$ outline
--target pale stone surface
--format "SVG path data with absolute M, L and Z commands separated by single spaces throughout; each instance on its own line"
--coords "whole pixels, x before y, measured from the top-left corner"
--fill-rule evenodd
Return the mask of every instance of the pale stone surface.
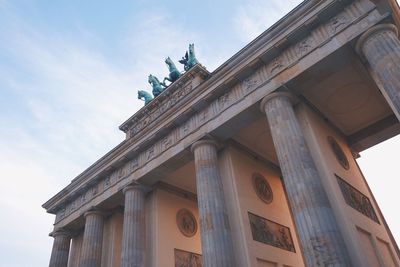
M 380 24 L 373 27 L 363 34 L 358 41 L 356 48 L 358 52 L 366 58 L 372 70 L 379 80 L 377 83 L 381 84 L 381 88 L 386 99 L 389 103 L 397 117 L 400 121 L 400 42 L 398 38 L 398 31 L 395 25 L 389 24 Z
M 266 113 L 271 131 L 274 144 L 282 172 L 284 182 L 300 240 L 304 259 L 307 266 L 350 266 L 349 256 L 327 196 L 322 184 L 317 170 L 294 112 L 292 105 L 293 100 L 291 95 L 283 92 L 273 93 L 264 98 L 261 104 L 261 108 Z
M 192 151 L 194 152 L 195 162 L 198 204 L 200 219 L 201 236 L 203 257 L 203 263 L 205 267 L 231 267 L 236 266 L 233 253 L 233 249 L 231 233 L 227 212 L 218 165 L 217 154 L 217 144 L 210 140 L 198 141 L 192 145 Z
M 121 267 L 145 267 L 145 252 L 146 248 L 145 243 L 145 212 L 144 208 L 145 204 L 145 188 L 141 185 L 132 185 L 124 188 L 125 200 L 122 247 L 121 260 Z
M 81 252 L 83 237 L 83 231 L 78 234 L 73 236 L 71 243 L 70 253 L 68 261 L 68 267 L 74 267 L 79 266 Z
M 219 154 L 219 159 L 224 192 L 226 197 L 229 215 L 229 218 L 237 218 L 230 221 L 232 229 L 232 235 L 235 253 L 238 261 L 238 266 L 258 266 L 259 261 L 268 261 L 277 263 L 277 266 L 289 266 L 304 267 L 304 262 L 302 258 L 301 252 L 294 225 L 281 179 L 279 171 L 268 166 L 265 161 L 256 158 L 238 146 L 234 144 L 224 149 Z M 285 226 L 289 227 L 294 244 L 296 253 L 290 252 L 272 245 L 268 245 L 254 240 L 249 219 L 249 212 L 258 215 Z M 259 199 L 254 189 L 252 177 L 253 173 L 258 173 L 264 176 L 270 184 L 273 194 L 273 199 L 271 203 L 267 204 Z M 278 235 L 274 235 L 280 242 L 284 242 L 282 238 Z
M 149 266 L 175 266 L 175 249 L 178 249 L 198 254 L 202 254 L 201 245 L 201 240 L 198 209 L 197 208 L 197 202 L 191 199 L 184 198 L 184 196 L 172 191 L 166 191 L 163 189 L 155 189 L 146 199 L 146 205 L 150 204 L 151 208 L 152 218 L 146 218 L 146 230 L 150 230 L 146 237 L 152 238 L 148 243 L 153 244 L 148 250 L 146 265 Z M 177 212 L 182 209 L 186 209 L 193 213 L 196 219 L 198 227 L 196 234 L 191 237 L 184 236 L 180 231 L 177 224 Z M 194 179 L 194 169 L 192 173 L 187 173 L 187 178 Z
M 122 234 L 123 228 L 123 209 L 117 208 L 111 216 L 107 217 L 104 224 L 103 238 L 102 253 L 102 258 L 101 267 L 109 267 L 116 266 L 120 267 L 121 259 Z
M 69 232 L 60 229 L 55 231 L 52 235 L 54 237 L 54 241 L 50 260 L 49 267 L 67 267 L 69 254 L 70 244 L 71 237 Z
M 98 267 L 101 265 L 102 247 L 103 235 L 104 215 L 102 212 L 95 210 L 97 211 L 89 211 L 85 213 L 85 226 L 82 246 L 80 263 L 79 267 Z

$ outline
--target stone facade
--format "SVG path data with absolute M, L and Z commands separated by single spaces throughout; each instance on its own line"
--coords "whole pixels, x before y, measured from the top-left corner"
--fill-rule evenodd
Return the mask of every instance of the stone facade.
M 121 125 L 120 129 L 126 133 L 126 139 L 71 182 L 68 186 L 42 206 L 49 212 L 55 214 L 54 243 L 49 266 L 328 266 L 371 266 L 376 263 L 382 266 L 399 266 L 399 250 L 353 157 L 356 153 L 400 132 L 399 120 L 400 106 L 400 44 L 394 18 L 399 11 L 392 3 L 383 1 L 378 6 L 369 0 L 325 1 L 306 1 L 214 72 L 210 73 L 200 64 L 193 67 L 160 95 Z

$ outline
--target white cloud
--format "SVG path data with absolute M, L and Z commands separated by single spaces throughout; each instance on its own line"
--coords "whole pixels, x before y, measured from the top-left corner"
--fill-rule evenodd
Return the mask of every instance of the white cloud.
M 238 6 L 234 15 L 233 16 L 233 22 L 237 33 L 242 40 L 247 42 L 250 41 L 259 35 L 269 27 L 279 20 L 282 16 L 286 14 L 297 5 L 303 1 L 299 0 L 289 0 L 285 1 L 275 0 L 270 1 L 260 0 L 251 0 L 246 2 L 246 3 Z
M 23 75 L 0 62 L 0 83 L 18 97 L 6 100 L 19 102 L 7 113 L 17 115 L 18 121 L 0 114 L 0 120 L 8 124 L 7 132 L 0 132 L 0 168 L 2 172 L 0 192 L 0 208 L 7 218 L 2 220 L 0 250 L 11 255 L 17 251 L 27 256 L 6 258 L 0 266 L 44 266 L 48 263 L 52 240 L 47 235 L 51 230 L 54 217 L 46 214 L 41 205 L 87 167 L 125 138 L 117 127 L 143 105 L 143 102 L 137 99 L 137 89 L 151 89 L 147 81 L 148 74 L 153 73 L 161 78 L 168 73 L 163 59 L 169 55 L 177 61 L 184 53 L 186 46 L 194 35 L 186 33 L 172 22 L 168 16 L 155 16 L 145 13 L 121 38 L 122 54 L 125 53 L 125 66 L 117 66 L 114 61 L 104 55 L 95 43 L 86 44 L 61 34 L 50 33 L 26 24 L 12 13 L 13 20 L 7 25 L 0 26 L 0 48 L 17 62 L 18 66 L 24 70 Z M 91 36 L 83 28 L 84 37 Z

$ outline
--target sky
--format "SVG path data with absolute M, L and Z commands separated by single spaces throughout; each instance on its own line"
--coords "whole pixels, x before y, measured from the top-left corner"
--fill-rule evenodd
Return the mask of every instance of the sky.
M 296 0 L 282 0 L 180 1 L 137 1 L 65 0 L 54 1 L 12 0 L 0 0 L 0 197 L 0 267 L 40 267 L 48 265 L 52 243 L 51 233 L 54 216 L 46 213 L 41 205 L 68 184 L 71 180 L 124 139 L 124 134 L 118 129 L 119 125 L 144 105 L 137 98 L 137 90 L 149 90 L 147 77 L 150 73 L 163 78 L 167 72 L 164 60 L 168 55 L 176 62 L 185 52 L 189 43 L 195 43 L 197 57 L 211 72 L 302 1 Z M 400 241 L 400 221 L 396 196 L 400 185 L 397 165 L 400 148 L 400 137 L 395 137 L 362 153 L 358 162 L 397 240 Z

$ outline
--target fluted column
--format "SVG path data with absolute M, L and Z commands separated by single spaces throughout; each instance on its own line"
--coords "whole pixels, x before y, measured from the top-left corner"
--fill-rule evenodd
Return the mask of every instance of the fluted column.
M 70 247 L 70 243 L 71 237 L 70 233 L 64 230 L 60 229 L 59 229 L 50 234 L 50 235 L 54 237 L 54 241 L 50 260 L 49 267 L 67 267 Z
M 398 31 L 395 25 L 391 24 L 379 24 L 366 31 L 359 39 L 356 46 L 357 52 L 367 60 L 374 74 L 377 83 L 381 85 L 381 89 L 384 90 L 383 94 L 399 120 L 400 120 L 400 42 L 398 38 Z
M 289 93 L 281 92 L 273 93 L 264 98 L 261 104 L 261 109 L 266 113 L 272 135 L 273 142 L 275 147 L 283 177 L 284 184 L 287 191 L 289 203 L 291 207 L 298 233 L 306 266 L 351 266 L 347 250 L 336 221 L 326 193 L 322 185 L 321 178 L 318 173 L 314 162 L 305 140 L 292 106 L 292 99 Z
M 121 267 L 144 267 L 145 265 L 145 208 L 144 210 L 146 189 L 144 186 L 138 184 L 128 186 L 123 190 L 125 197 L 124 217 L 123 228 L 123 234 L 121 258 Z
M 101 267 L 102 246 L 103 236 L 104 215 L 101 211 L 95 210 L 86 212 L 84 215 L 85 219 L 85 226 L 83 238 L 81 255 L 80 262 L 80 267 Z
M 224 198 L 221 179 L 218 166 L 217 151 L 217 143 L 211 140 L 202 140 L 192 144 L 192 151 L 194 152 L 196 175 L 198 205 L 200 217 L 201 236 L 203 259 L 204 267 L 231 267 L 236 266 L 233 253 L 233 248 L 231 236 L 231 231 L 228 219 L 227 210 Z

